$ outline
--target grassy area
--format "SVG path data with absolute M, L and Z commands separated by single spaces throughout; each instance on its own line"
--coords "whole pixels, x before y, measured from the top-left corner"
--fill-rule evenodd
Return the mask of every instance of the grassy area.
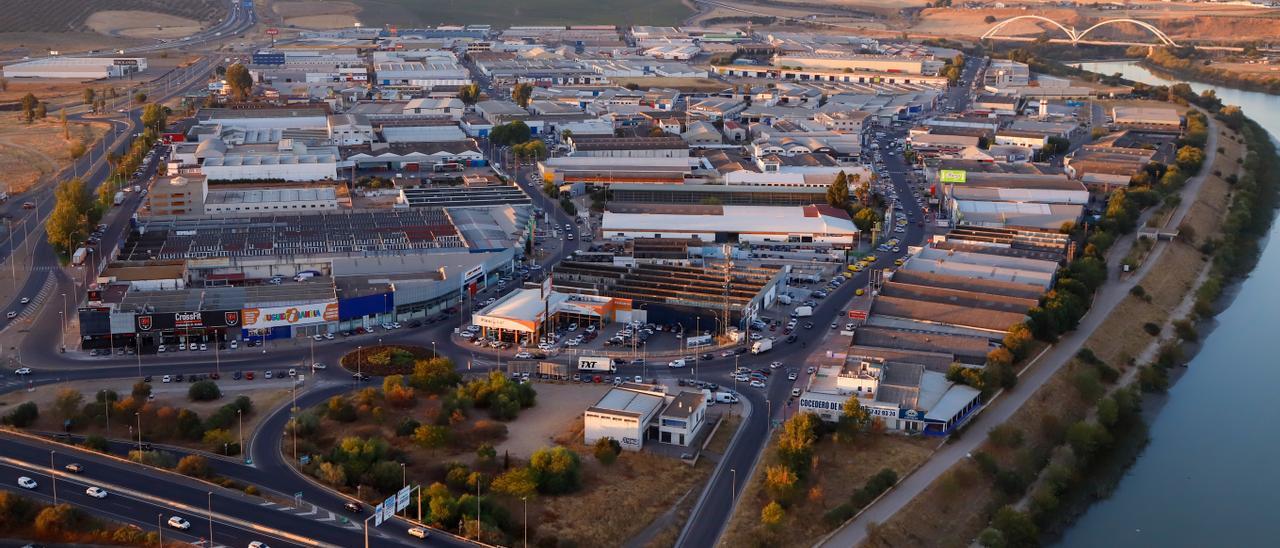
M 1130 265 L 1131 269 L 1135 271 L 1140 268 L 1144 260 L 1154 245 L 1154 241 L 1150 238 L 1144 236 L 1138 237 L 1126 257 L 1122 260 L 1122 264 Z
M 775 451 L 776 435 L 771 438 L 766 451 L 740 498 L 738 505 L 719 544 L 726 547 L 765 546 L 810 546 L 832 528 L 821 518 L 827 511 L 846 501 L 876 473 L 885 468 L 892 468 L 901 478 L 926 460 L 938 443 L 936 439 L 903 436 L 894 434 L 884 435 L 864 434 L 852 443 L 836 442 L 833 436 L 824 436 L 815 446 L 815 468 L 821 472 L 811 474 L 811 487 L 788 509 L 776 532 L 770 532 L 759 525 L 761 510 L 771 500 L 764 488 L 763 469 L 780 462 Z
M 393 24 L 403 26 L 444 24 L 481 23 L 504 27 L 510 26 L 594 24 L 631 25 L 677 25 L 692 12 L 679 0 L 657 0 L 642 2 L 630 0 L 535 0 L 513 3 L 500 0 L 354 0 L 362 9 L 359 15 L 361 21 L 367 25 Z
M 105 132 L 105 126 L 97 124 L 70 124 L 68 132 L 70 139 L 65 139 L 63 128 L 57 120 L 57 112 L 50 112 L 47 119 L 28 125 L 20 120 L 20 113 L 8 113 L 0 117 L 0 173 L 4 174 L 4 188 L 12 194 L 26 191 L 31 188 L 44 176 L 54 173 L 70 162 L 72 148 L 77 141 L 87 147 L 98 140 Z

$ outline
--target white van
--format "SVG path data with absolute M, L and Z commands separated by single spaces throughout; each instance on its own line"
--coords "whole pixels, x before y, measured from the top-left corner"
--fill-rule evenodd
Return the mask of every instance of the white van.
M 301 272 L 295 275 L 293 279 L 298 282 L 300 282 L 311 278 L 315 276 L 315 272 Z
M 687 366 L 685 359 L 681 358 L 682 359 L 677 359 L 669 362 L 668 367 L 671 368 L 683 368 Z

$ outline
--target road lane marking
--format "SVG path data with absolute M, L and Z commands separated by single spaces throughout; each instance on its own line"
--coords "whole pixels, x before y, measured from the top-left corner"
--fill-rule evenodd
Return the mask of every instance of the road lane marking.
M 328 548 L 341 548 L 337 545 L 320 542 L 300 535 L 214 512 L 213 516 L 215 520 L 247 530 L 269 534 L 282 539 L 309 546 Z M 126 496 L 155 505 L 161 505 L 188 513 L 194 516 L 209 516 L 208 512 L 205 508 L 192 506 L 105 482 L 95 481 L 95 484 L 109 492 Z M 54 474 L 66 482 L 76 484 L 84 482 L 68 472 L 52 470 L 45 466 L 32 464 L 18 459 L 0 455 L 0 461 L 13 467 L 28 470 L 34 473 L 46 475 Z

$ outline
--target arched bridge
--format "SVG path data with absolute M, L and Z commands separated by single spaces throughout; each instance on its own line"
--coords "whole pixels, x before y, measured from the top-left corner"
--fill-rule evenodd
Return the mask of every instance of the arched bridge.
M 1073 44 L 1079 43 L 1091 32 L 1101 27 L 1119 23 L 1131 23 L 1148 31 L 1164 45 L 1177 46 L 1176 42 L 1158 28 L 1146 22 L 1134 19 L 1124 18 L 1111 19 L 1102 21 L 1081 31 L 1077 30 L 1073 27 L 1066 26 L 1052 19 L 1038 15 L 1020 15 L 996 23 L 981 36 L 982 39 L 997 38 L 998 33 L 1007 26 L 1013 23 L 1024 20 L 1034 20 L 1048 23 L 1063 31 L 1069 41 Z

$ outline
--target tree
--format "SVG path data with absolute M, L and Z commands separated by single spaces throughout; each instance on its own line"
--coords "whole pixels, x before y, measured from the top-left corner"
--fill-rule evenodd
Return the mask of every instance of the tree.
M 490 488 L 495 492 L 515 498 L 530 498 L 536 496 L 538 487 L 536 475 L 527 467 L 510 469 L 497 477 L 492 482 Z
M 881 222 L 882 218 L 880 214 L 872 208 L 868 207 L 863 207 L 854 213 L 852 220 L 859 230 L 865 232 L 872 230 L 877 222 Z
M 133 386 L 131 390 L 131 397 L 137 401 L 146 401 L 152 392 L 151 384 L 144 381 L 138 381 Z
M 59 538 L 76 528 L 78 522 L 82 520 L 83 516 L 79 511 L 67 504 L 61 504 L 54 506 L 49 506 L 42 509 L 37 515 L 34 522 L 35 533 L 42 538 Z
M 543 448 L 534 452 L 530 459 L 529 467 L 537 481 L 539 492 L 550 494 L 562 494 L 576 491 L 580 487 L 581 479 L 580 461 L 576 453 L 562 446 L 550 448 Z
M 813 413 L 798 413 L 783 423 L 783 429 L 779 435 L 777 451 L 782 462 L 788 466 L 799 476 L 803 476 L 810 466 L 812 457 L 813 446 L 817 439 L 818 418 Z
M 771 529 L 778 527 L 785 516 L 785 509 L 776 501 L 772 501 L 762 509 L 760 519 L 762 524 Z
M 460 87 L 458 94 L 458 98 L 465 104 L 469 106 L 475 104 L 478 100 L 481 93 L 480 87 L 475 83 Z
M 225 79 L 231 94 L 237 101 L 243 101 L 250 97 L 253 85 L 253 79 L 247 68 L 241 64 L 237 63 L 227 68 Z
M 39 102 L 38 98 L 32 93 L 28 92 L 20 100 L 21 111 L 26 122 L 30 123 L 33 119 L 35 114 L 35 110 Z
M 768 465 L 765 470 L 765 489 L 773 499 L 785 503 L 791 502 L 799 492 L 799 478 L 794 471 L 787 466 L 782 464 Z
M 1197 173 L 1204 160 L 1204 152 L 1199 148 L 1188 146 L 1183 146 L 1177 152 L 1176 159 L 1176 163 L 1179 168 L 1188 173 Z
M 139 104 L 145 103 L 148 97 L 146 93 L 141 91 L 137 91 L 132 97 L 133 101 Z
M 164 106 L 154 103 L 149 103 L 144 108 L 141 117 L 141 121 L 144 127 L 153 130 L 158 133 L 164 130 L 167 124 L 167 114 Z
M 849 197 L 849 190 L 847 176 L 842 170 L 836 176 L 834 180 L 827 190 L 826 195 L 827 203 L 833 207 L 841 209 L 847 208 Z
M 422 425 L 415 429 L 413 436 L 414 442 L 423 447 L 429 449 L 435 449 L 443 447 L 448 443 L 449 437 L 449 432 L 447 427 L 434 425 Z
M 621 446 L 618 441 L 610 437 L 601 437 L 593 444 L 593 454 L 602 464 L 609 465 L 613 464 L 616 460 L 621 451 Z
M 512 90 L 512 98 L 519 106 L 523 108 L 527 107 L 531 98 L 533 90 L 533 85 L 526 83 L 517 83 Z
M 188 398 L 192 401 L 209 401 L 217 399 L 221 397 L 221 393 L 220 389 L 216 383 L 210 380 L 203 380 L 191 385 L 188 391 Z
M 843 435 L 851 439 L 854 434 L 863 431 L 871 424 L 871 416 L 869 412 L 860 402 L 856 394 L 850 396 L 844 404 L 842 414 L 839 420 L 839 425 Z
M 46 221 L 46 237 L 49 243 L 65 255 L 69 255 L 70 251 L 87 233 L 86 226 L 88 222 L 87 216 L 92 204 L 82 179 L 71 179 L 58 186 L 55 192 L 55 206 Z
M 83 404 L 84 397 L 80 391 L 69 388 L 62 388 L 56 394 L 53 406 L 57 416 L 65 420 L 69 420 L 78 416 Z
M 83 447 L 96 451 L 105 453 L 109 452 L 109 444 L 105 437 L 98 435 L 88 435 L 83 443 Z
M 334 487 L 341 487 L 346 485 L 347 480 L 344 468 L 331 462 L 322 462 L 318 468 L 317 475 L 322 481 Z
M 1005 545 L 1013 548 L 1038 546 L 1038 528 L 1028 514 L 1019 511 L 1010 506 L 1004 506 L 998 510 L 992 520 L 992 527 L 1000 531 L 1004 538 Z
M 199 478 L 207 478 L 210 472 L 209 463 L 205 457 L 198 455 L 186 455 L 178 463 L 175 469 L 178 473 L 192 477 Z
M 444 392 L 457 385 L 462 380 L 455 370 L 453 362 L 447 358 L 442 357 L 430 358 L 432 359 L 417 360 L 414 365 L 414 371 L 409 380 L 410 385 L 430 393 L 439 394 Z

